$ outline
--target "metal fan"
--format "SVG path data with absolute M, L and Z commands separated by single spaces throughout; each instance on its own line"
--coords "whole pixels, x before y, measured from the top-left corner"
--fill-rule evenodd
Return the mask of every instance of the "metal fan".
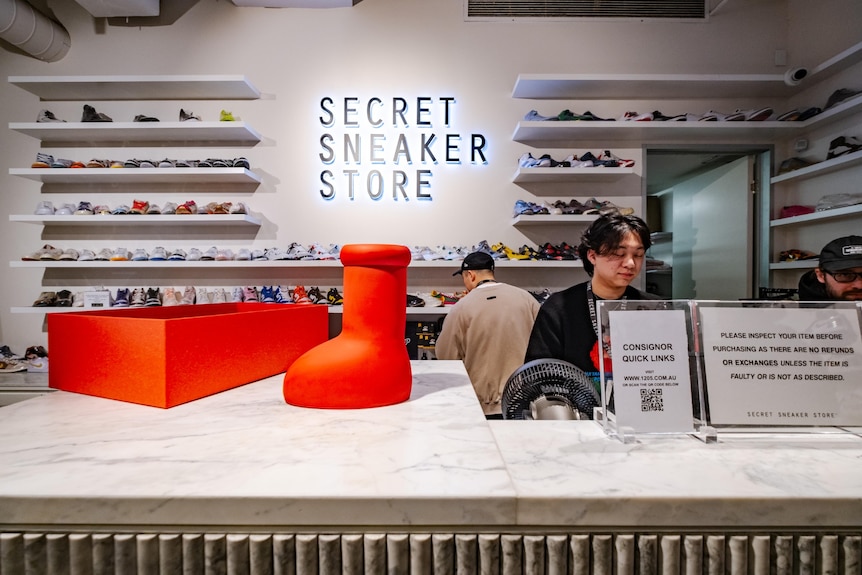
M 590 380 L 581 369 L 570 363 L 554 359 L 537 359 L 522 365 L 507 380 L 502 397 L 502 411 L 504 419 L 523 420 L 567 420 L 592 419 L 593 408 L 600 406 L 600 399 Z

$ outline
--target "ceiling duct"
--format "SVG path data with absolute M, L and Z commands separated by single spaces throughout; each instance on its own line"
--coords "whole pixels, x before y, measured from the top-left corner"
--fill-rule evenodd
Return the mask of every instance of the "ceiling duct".
M 255 7 L 278 8 L 329 8 L 350 7 L 357 4 L 362 0 L 232 0 L 233 4 L 239 7 Z
M 67 53 L 71 44 L 70 37 L 67 30 L 60 24 L 34 9 L 33 6 L 23 0 L 0 0 L 0 38 L 13 45 L 28 54 L 43 61 L 52 62 L 62 59 Z
M 684 19 L 703 20 L 707 18 L 706 0 L 545 0 L 538 2 L 534 0 L 464 0 L 466 4 L 466 14 L 468 18 L 531 18 L 554 19 L 612 19 L 617 18 L 640 19 Z

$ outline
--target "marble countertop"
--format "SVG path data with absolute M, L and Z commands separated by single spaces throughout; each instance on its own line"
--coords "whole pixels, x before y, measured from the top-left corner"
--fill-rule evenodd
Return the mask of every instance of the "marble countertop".
M 413 361 L 414 384 L 410 400 L 397 405 L 363 410 L 314 410 L 285 404 L 280 375 L 166 410 L 59 391 L 0 409 L 0 526 L 29 525 L 348 526 L 730 526 L 859 526 L 862 518 L 862 438 L 856 435 L 722 436 L 717 444 L 705 444 L 691 437 L 642 438 L 629 445 L 607 437 L 595 422 L 525 422 L 485 420 L 460 361 Z

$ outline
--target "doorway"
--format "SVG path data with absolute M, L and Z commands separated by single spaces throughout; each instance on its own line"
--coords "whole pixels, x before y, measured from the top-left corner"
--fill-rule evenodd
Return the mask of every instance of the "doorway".
M 645 266 L 646 290 L 663 298 L 674 299 L 726 300 L 750 299 L 755 291 L 758 232 L 758 206 L 755 200 L 762 187 L 758 164 L 767 156 L 761 148 L 704 148 L 668 149 L 652 148 L 645 150 L 646 219 L 652 233 L 652 243 Z

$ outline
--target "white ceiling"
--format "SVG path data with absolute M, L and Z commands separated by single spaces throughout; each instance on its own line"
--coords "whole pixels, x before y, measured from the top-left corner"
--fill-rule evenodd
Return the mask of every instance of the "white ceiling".
M 160 0 L 75 0 L 94 17 L 143 17 L 158 16 L 160 13 Z

